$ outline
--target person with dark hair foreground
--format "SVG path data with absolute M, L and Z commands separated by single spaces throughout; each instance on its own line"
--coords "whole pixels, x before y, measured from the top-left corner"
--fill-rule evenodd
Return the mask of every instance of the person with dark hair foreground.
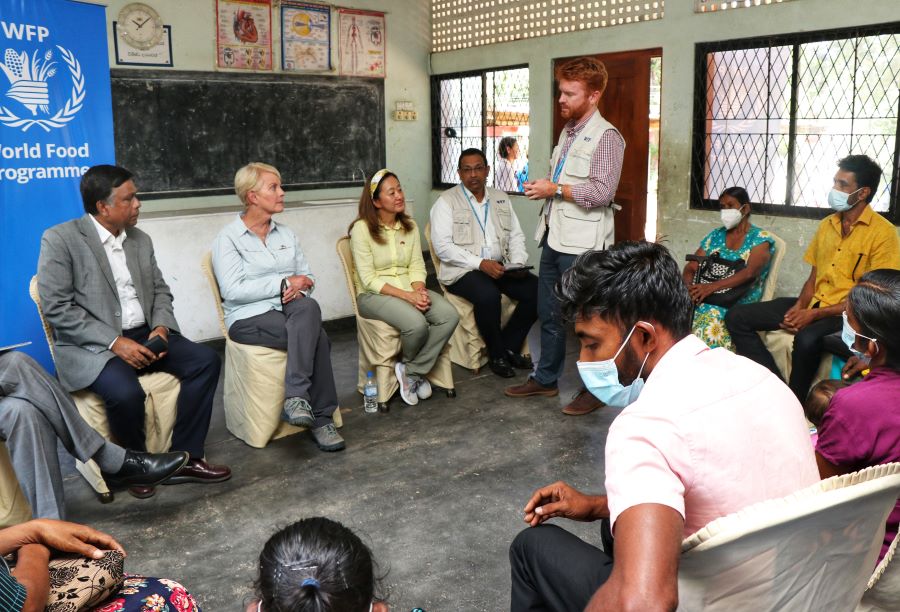
M 159 371 L 169 373 L 180 380 L 176 419 L 172 436 L 171 449 L 190 453 L 190 461 L 166 482 L 172 484 L 187 482 L 213 483 L 227 480 L 232 474 L 228 467 L 206 463 L 204 447 L 222 362 L 212 348 L 192 342 L 180 334 L 173 310 L 173 296 L 156 262 L 152 239 L 136 227 L 141 205 L 131 171 L 117 166 L 101 165 L 91 167 L 82 177 L 80 187 L 86 215 L 50 228 L 42 236 L 38 268 L 38 289 L 43 312 L 53 331 L 53 348 L 58 377 L 63 387 L 70 392 L 87 388 L 103 398 L 111 433 L 125 448 L 145 450 L 144 417 L 146 396 L 137 375 Z M 154 495 L 153 487 L 131 487 L 130 492 L 139 499 Z M 145 345 L 153 341 L 160 347 L 156 352 Z
M 351 530 L 339 523 L 323 517 L 313 517 L 300 520 L 277 532 L 266 542 L 259 558 L 259 574 L 255 585 L 256 599 L 246 607 L 246 612 L 388 612 L 388 607 L 380 591 L 380 581 L 371 550 Z
M 871 466 L 900 461 L 900 342 L 898 323 L 900 316 L 900 272 L 893 270 L 874 270 L 862 276 L 849 294 L 843 320 L 842 340 L 858 359 L 869 362 L 870 372 L 861 381 L 836 391 L 818 426 L 818 439 L 816 445 L 816 458 L 821 478 L 825 478 L 858 470 Z M 884 542 L 879 558 L 883 558 L 897 534 L 900 523 L 900 499 L 888 518 Z
M 525 520 L 531 527 L 518 534 L 510 549 L 512 583 L 511 610 L 570 610 L 675 609 L 677 602 L 677 572 L 681 540 L 713 520 L 757 502 L 789 494 L 819 480 L 801 406 L 788 388 L 765 368 L 723 349 L 711 349 L 690 333 L 691 301 L 676 262 L 665 247 L 647 242 L 621 242 L 606 251 L 590 251 L 580 255 L 556 287 L 565 316 L 573 321 L 582 346 L 578 370 L 588 390 L 607 405 L 624 409 L 611 425 L 605 447 L 606 495 L 587 495 L 560 481 L 537 490 L 524 506 Z M 603 550 L 546 521 L 556 516 L 581 521 L 603 520 Z
M 825 337 L 841 329 L 841 313 L 845 310 L 847 293 L 866 271 L 882 268 L 900 269 L 900 241 L 893 225 L 869 206 L 876 194 L 882 173 L 879 166 L 866 155 L 849 155 L 839 161 L 828 203 L 835 212 L 822 220 L 804 256 L 804 260 L 812 267 L 798 298 L 785 297 L 759 303 L 738 305 L 728 310 L 724 320 L 738 353 L 765 366 L 778 376 L 783 376 L 757 332 L 783 329 L 795 335 L 791 360 L 792 366 L 788 384 L 799 400 L 804 401 L 819 365 Z

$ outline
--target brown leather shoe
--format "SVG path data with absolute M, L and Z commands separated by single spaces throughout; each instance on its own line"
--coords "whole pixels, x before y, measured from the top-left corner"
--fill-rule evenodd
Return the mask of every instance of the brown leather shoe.
M 542 385 L 533 378 L 529 377 L 524 384 L 507 387 L 504 392 L 506 396 L 518 398 L 536 396 L 543 396 L 552 397 L 558 395 L 558 387 L 555 386 L 551 387 Z
M 584 388 L 583 388 L 573 396 L 572 401 L 561 410 L 564 414 L 572 416 L 578 416 L 588 414 L 606 405 L 599 400 Z
M 128 489 L 129 494 L 136 498 L 141 499 L 146 499 L 154 496 L 156 491 L 155 487 L 151 486 L 133 486 Z
M 165 482 L 165 485 L 187 483 L 212 483 L 221 482 L 227 480 L 231 477 L 231 470 L 227 466 L 211 464 L 207 463 L 204 459 L 191 458 L 188 463 Z

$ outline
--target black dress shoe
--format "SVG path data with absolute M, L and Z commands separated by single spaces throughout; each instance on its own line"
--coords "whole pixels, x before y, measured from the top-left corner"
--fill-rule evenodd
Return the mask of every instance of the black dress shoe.
M 507 349 L 506 354 L 507 360 L 514 368 L 532 370 L 534 365 L 530 357 L 508 350 Z
M 489 360 L 489 367 L 494 374 L 504 378 L 511 378 L 515 376 L 515 371 L 507 360 L 502 357 Z
M 124 463 L 117 473 L 101 473 L 104 479 L 110 487 L 138 487 L 149 488 L 159 485 L 181 469 L 188 463 L 189 453 L 183 451 L 163 453 L 148 453 L 126 450 Z
M 231 477 L 231 470 L 227 466 L 210 464 L 202 459 L 193 458 L 174 475 L 167 480 L 164 484 L 171 485 L 185 483 L 212 483 L 221 482 L 227 480 Z

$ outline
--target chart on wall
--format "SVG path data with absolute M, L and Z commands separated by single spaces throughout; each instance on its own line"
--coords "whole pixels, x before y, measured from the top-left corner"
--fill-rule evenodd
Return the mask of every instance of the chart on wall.
M 271 0 L 216 0 L 217 20 L 217 66 L 223 68 L 253 70 L 273 70 L 272 49 L 272 13 Z
M 339 9 L 339 39 L 340 73 L 347 76 L 379 77 L 384 78 L 386 74 L 385 58 L 386 52 L 385 18 L 383 13 L 345 9 Z
M 331 10 L 329 6 L 283 0 L 281 6 L 282 42 L 282 66 L 285 71 L 327 71 L 331 69 Z

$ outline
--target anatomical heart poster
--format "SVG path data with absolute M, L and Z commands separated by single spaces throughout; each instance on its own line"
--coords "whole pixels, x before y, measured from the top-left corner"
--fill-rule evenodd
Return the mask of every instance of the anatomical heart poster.
M 217 22 L 217 64 L 219 68 L 254 70 L 273 70 L 272 38 L 272 11 L 271 0 L 216 0 Z

